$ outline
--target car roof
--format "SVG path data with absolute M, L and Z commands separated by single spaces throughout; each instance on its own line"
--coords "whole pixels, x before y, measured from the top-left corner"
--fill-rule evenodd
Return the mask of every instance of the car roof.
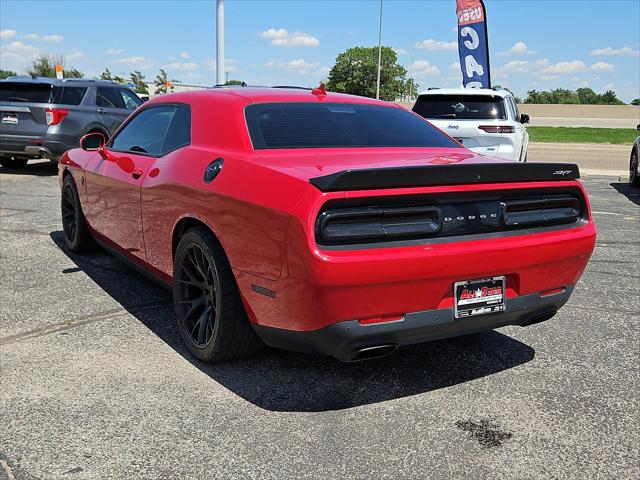
M 314 94 L 312 89 L 269 87 L 215 87 L 207 89 L 190 91 L 157 96 L 150 100 L 149 103 L 164 103 L 174 101 L 192 102 L 193 101 L 211 99 L 217 96 L 232 96 L 245 103 L 267 103 L 290 102 L 335 102 L 394 106 L 393 103 L 360 96 L 329 92 L 324 95 Z
M 511 93 L 506 90 L 498 90 L 482 88 L 445 88 L 441 89 L 437 88 L 421 91 L 419 95 L 474 95 L 495 96 L 502 97 L 511 96 Z
M 35 77 L 37 78 L 18 76 L 12 76 L 0 81 L 0 83 L 18 83 L 41 84 L 48 84 L 56 86 L 85 85 L 110 86 L 124 86 L 112 81 L 106 80 L 98 80 L 79 78 L 66 78 L 61 80 L 59 79 L 47 77 Z

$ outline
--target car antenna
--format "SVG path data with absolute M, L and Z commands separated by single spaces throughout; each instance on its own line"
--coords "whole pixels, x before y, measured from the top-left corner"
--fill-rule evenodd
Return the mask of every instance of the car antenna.
M 325 84 L 324 82 L 321 82 L 319 86 L 311 91 L 312 94 L 314 95 L 321 96 L 325 96 L 327 95 L 326 91 Z

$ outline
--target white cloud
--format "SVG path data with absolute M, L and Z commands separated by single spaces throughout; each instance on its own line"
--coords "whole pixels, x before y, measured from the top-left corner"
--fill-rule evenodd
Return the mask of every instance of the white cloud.
M 527 46 L 524 42 L 519 42 L 515 43 L 512 47 L 505 51 L 497 53 L 499 54 L 497 55 L 506 56 L 529 55 L 533 55 L 537 53 L 536 51 L 529 50 Z
M 2 68 L 6 70 L 14 70 L 19 71 L 27 68 L 30 63 L 34 61 L 40 52 L 36 47 L 24 43 L 20 41 L 14 41 L 6 45 L 0 46 L 0 56 L 2 59 Z
M 530 62 L 526 61 L 519 60 L 510 61 L 510 62 L 498 68 L 498 71 L 502 73 L 527 73 L 530 68 Z
M 270 60 L 264 64 L 266 67 L 275 68 L 280 68 L 286 71 L 300 75 L 305 75 L 310 73 L 318 67 L 320 63 L 314 62 L 308 62 L 303 59 L 296 59 L 288 61 L 274 60 Z
M 184 59 L 188 59 L 190 58 L 190 54 L 187 52 L 181 52 L 180 55 L 181 58 Z
M 238 71 L 237 65 L 239 60 L 231 58 L 225 58 L 225 71 L 232 73 Z M 206 60 L 202 62 L 207 70 L 214 71 L 216 70 L 216 60 Z
M 266 39 L 269 40 L 271 45 L 281 47 L 314 47 L 319 45 L 320 43 L 318 39 L 312 35 L 301 31 L 289 32 L 283 28 L 277 29 L 271 28 L 262 32 L 261 36 Z
M 124 51 L 121 49 L 113 48 L 102 51 L 104 52 L 102 53 L 109 56 L 115 56 L 119 55 Z
M 460 71 L 461 66 L 460 62 L 456 61 L 449 65 L 449 69 L 455 71 Z
M 541 74 L 570 74 L 578 72 L 583 72 L 587 70 L 587 66 L 583 61 L 579 60 L 575 60 L 573 61 L 565 61 L 559 62 L 555 64 L 548 64 L 544 66 L 541 70 Z
M 640 57 L 640 50 L 634 50 L 629 47 L 624 47 L 617 49 L 610 47 L 595 49 L 590 52 L 592 56 L 623 56 Z
M 50 43 L 59 43 L 65 38 L 61 35 L 57 35 L 53 34 L 51 35 L 46 35 L 42 36 L 42 41 Z
M 17 32 L 15 30 L 9 29 L 2 29 L 4 30 L 0 30 L 0 38 L 3 39 L 7 39 L 11 38 L 15 36 Z
M 169 70 L 175 70 L 187 72 L 192 72 L 198 69 L 198 64 L 191 62 L 183 62 L 185 63 L 177 62 L 171 62 L 163 67 Z
M 398 56 L 405 55 L 408 53 L 405 49 L 401 48 L 393 48 L 393 49 Z
M 53 34 L 46 35 L 42 35 L 35 33 L 31 33 L 24 35 L 25 39 L 33 41 L 41 41 L 49 43 L 60 43 L 65 38 L 61 35 Z
M 417 78 L 422 78 L 432 76 L 436 76 L 440 74 L 440 71 L 438 67 L 429 63 L 428 61 L 424 60 L 417 60 L 409 66 L 408 70 L 411 74 Z
M 76 60 L 83 57 L 84 53 L 78 49 L 76 49 L 78 48 L 74 49 L 70 52 L 66 54 L 65 55 L 65 60 L 70 61 Z
M 449 42 L 432 39 L 428 39 L 416 43 L 415 46 L 417 48 L 433 51 L 455 50 L 459 47 L 457 42 Z
M 611 71 L 615 70 L 615 66 L 609 63 L 603 62 L 602 61 L 594 64 L 589 67 L 591 70 L 598 71 Z
M 132 56 L 124 58 L 116 59 L 113 63 L 127 65 L 133 67 L 143 69 L 152 67 L 154 65 L 153 61 L 145 57 L 139 56 Z

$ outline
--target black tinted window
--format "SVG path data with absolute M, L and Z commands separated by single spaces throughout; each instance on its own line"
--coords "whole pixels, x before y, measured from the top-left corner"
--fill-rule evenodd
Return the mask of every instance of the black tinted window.
M 101 107 L 114 108 L 125 108 L 124 102 L 120 94 L 118 93 L 116 88 L 106 87 L 98 87 L 96 95 L 96 105 Z
M 502 98 L 498 97 L 478 95 L 435 95 L 423 95 L 418 98 L 414 107 L 413 111 L 426 118 L 431 119 L 445 118 L 456 119 L 506 119 Z
M 291 148 L 367 147 L 447 147 L 456 148 L 460 146 L 428 123 L 404 109 L 384 106 L 342 103 L 281 103 L 277 104 L 257 104 L 248 106 L 245 111 L 249 132 L 255 149 Z
M 120 151 L 127 151 L 135 153 L 158 155 L 162 154 L 164 144 L 167 131 L 177 107 L 173 106 L 159 106 L 145 109 L 128 122 L 112 141 L 110 146 L 113 150 Z
M 190 129 L 191 125 L 190 112 L 189 108 L 185 106 L 178 106 L 174 114 L 172 120 L 167 132 L 164 144 L 162 150 L 162 154 L 167 153 L 190 143 Z
M 53 103 L 57 104 L 74 105 L 79 105 L 84 97 L 87 89 L 86 87 L 72 87 L 66 86 L 64 87 L 56 87 L 54 96 Z
M 50 84 L 43 84 L 12 82 L 0 82 L 0 101 L 7 102 L 19 102 L 42 103 L 50 103 L 53 95 L 53 86 Z

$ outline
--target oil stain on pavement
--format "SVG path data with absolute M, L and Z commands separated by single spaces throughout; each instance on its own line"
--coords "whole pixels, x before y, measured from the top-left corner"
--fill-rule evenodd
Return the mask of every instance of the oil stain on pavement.
M 511 438 L 514 434 L 501 430 L 498 425 L 486 419 L 482 419 L 478 423 L 471 420 L 456 422 L 456 426 L 461 430 L 467 432 L 484 447 L 498 447 Z

